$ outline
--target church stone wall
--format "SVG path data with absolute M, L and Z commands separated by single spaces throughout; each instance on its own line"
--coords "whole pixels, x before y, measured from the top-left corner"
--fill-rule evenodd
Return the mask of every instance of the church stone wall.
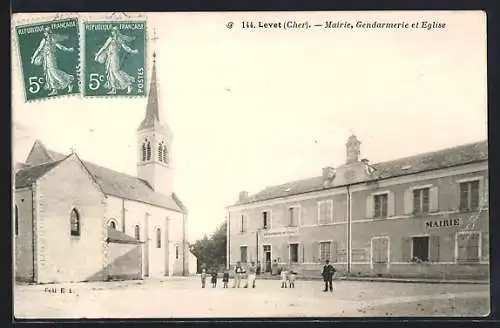
M 161 277 L 167 275 L 183 275 L 183 259 L 181 250 L 179 258 L 175 258 L 175 244 L 182 244 L 183 234 L 182 224 L 183 214 L 136 201 L 126 200 L 124 201 L 118 197 L 108 196 L 105 217 L 105 223 L 112 217 L 118 223 L 117 228 L 130 236 L 135 237 L 135 226 L 139 224 L 140 230 L 140 240 L 145 242 L 143 247 L 142 258 L 143 267 L 142 270 L 143 274 L 152 277 Z M 157 229 L 160 229 L 161 238 L 159 247 L 157 247 Z M 125 210 L 124 219 L 122 208 L 124 205 Z M 124 223 L 125 229 L 121 229 Z
M 32 281 L 34 264 L 33 257 L 33 222 L 32 191 L 28 188 L 16 190 L 15 195 L 15 204 L 18 209 L 18 234 L 13 233 L 15 244 L 15 279 L 21 281 Z
M 92 280 L 101 280 L 105 278 L 104 268 L 105 264 L 104 246 L 106 235 L 106 229 L 103 223 L 105 203 L 103 194 L 82 165 L 78 158 L 74 156 L 64 161 L 38 180 L 36 193 L 38 205 L 37 227 L 38 231 L 38 283 L 83 281 Z M 78 210 L 80 217 L 80 236 L 70 236 L 70 213 L 74 207 Z

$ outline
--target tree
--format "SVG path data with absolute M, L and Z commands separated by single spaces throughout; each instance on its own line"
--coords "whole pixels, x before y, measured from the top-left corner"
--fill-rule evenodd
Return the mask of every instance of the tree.
M 190 245 L 190 250 L 197 258 L 198 266 L 197 271 L 200 272 L 202 268 L 210 268 L 215 267 L 217 268 L 224 267 L 226 263 L 226 248 L 227 238 L 226 231 L 227 223 L 225 222 L 218 226 L 213 234 L 209 237 L 205 235 L 200 239 Z

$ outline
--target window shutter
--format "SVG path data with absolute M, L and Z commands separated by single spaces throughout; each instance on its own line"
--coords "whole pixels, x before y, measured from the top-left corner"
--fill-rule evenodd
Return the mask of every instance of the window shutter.
M 408 215 L 408 214 L 412 214 L 413 210 L 413 190 L 411 189 L 407 189 L 404 193 L 404 213 Z
M 289 263 L 290 257 L 290 244 L 287 244 L 285 248 L 284 246 L 284 252 L 282 252 L 283 254 L 282 261 L 285 263 Z
M 402 258 L 403 262 L 406 262 L 411 260 L 411 243 L 412 241 L 410 237 L 403 237 L 402 240 Z
M 429 189 L 429 211 L 432 212 L 436 212 L 439 210 L 438 203 L 438 187 L 434 186 Z
M 481 243 L 481 251 L 482 253 L 480 259 L 482 261 L 489 261 L 489 233 L 487 232 L 483 232 L 481 235 L 482 239 Z
M 319 262 L 319 243 L 317 242 L 313 242 L 309 251 L 310 257 L 311 262 L 315 263 Z
M 439 262 L 440 258 L 440 237 L 437 235 L 435 235 L 430 237 L 430 261 L 433 262 Z
M 305 253 L 304 246 L 301 242 L 298 247 L 298 262 L 303 263 L 305 262 Z
M 336 241 L 332 241 L 330 248 L 330 257 L 331 261 L 335 263 L 336 262 L 338 261 L 337 252 L 337 243 Z
M 367 198 L 366 205 L 366 217 L 369 218 L 373 218 L 374 214 L 374 199 L 373 195 L 369 195 Z
M 390 191 L 388 195 L 388 217 L 391 217 L 395 215 L 395 196 L 394 192 Z
M 485 178 L 480 181 L 479 191 L 480 189 L 480 207 L 487 207 L 488 205 L 488 197 L 489 192 L 488 187 L 488 177 L 483 177 Z

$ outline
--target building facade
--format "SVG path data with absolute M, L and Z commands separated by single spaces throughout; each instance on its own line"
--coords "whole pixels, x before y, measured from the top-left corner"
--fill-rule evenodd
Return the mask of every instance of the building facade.
M 135 279 L 176 275 L 187 275 L 197 268 L 189 251 L 187 239 L 187 209 L 174 192 L 172 178 L 171 157 L 172 133 L 166 124 L 160 122 L 156 77 L 156 63 L 153 62 L 151 83 L 145 117 L 136 132 L 137 140 L 137 176 L 128 175 L 80 159 L 76 153 L 65 155 L 46 148 L 40 140 L 35 142 L 25 162 L 18 166 L 15 173 L 15 202 L 13 206 L 14 220 L 14 242 L 15 276 L 17 280 L 40 283 L 119 279 Z
M 240 262 L 259 261 L 265 272 L 270 272 L 274 263 L 291 267 L 303 275 L 318 277 L 323 263 L 328 258 L 341 274 L 355 276 L 412 277 L 446 279 L 487 279 L 489 275 L 488 149 L 485 141 L 375 164 L 360 158 L 360 142 L 352 135 L 346 145 L 346 161 L 342 166 L 324 168 L 321 176 L 269 187 L 254 195 L 242 191 L 237 202 L 227 208 L 228 230 L 228 265 Z

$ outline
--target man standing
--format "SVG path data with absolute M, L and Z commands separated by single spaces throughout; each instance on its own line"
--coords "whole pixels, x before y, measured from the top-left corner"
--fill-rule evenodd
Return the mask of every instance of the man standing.
M 255 288 L 256 272 L 255 262 L 251 262 L 251 264 L 248 269 L 248 283 L 251 284 L 252 284 L 252 288 Z
M 324 265 L 322 274 L 325 284 L 325 289 L 322 291 L 327 292 L 329 289 L 331 293 L 332 291 L 333 293 L 333 277 L 336 271 L 334 267 L 329 263 L 329 260 L 326 260 Z

